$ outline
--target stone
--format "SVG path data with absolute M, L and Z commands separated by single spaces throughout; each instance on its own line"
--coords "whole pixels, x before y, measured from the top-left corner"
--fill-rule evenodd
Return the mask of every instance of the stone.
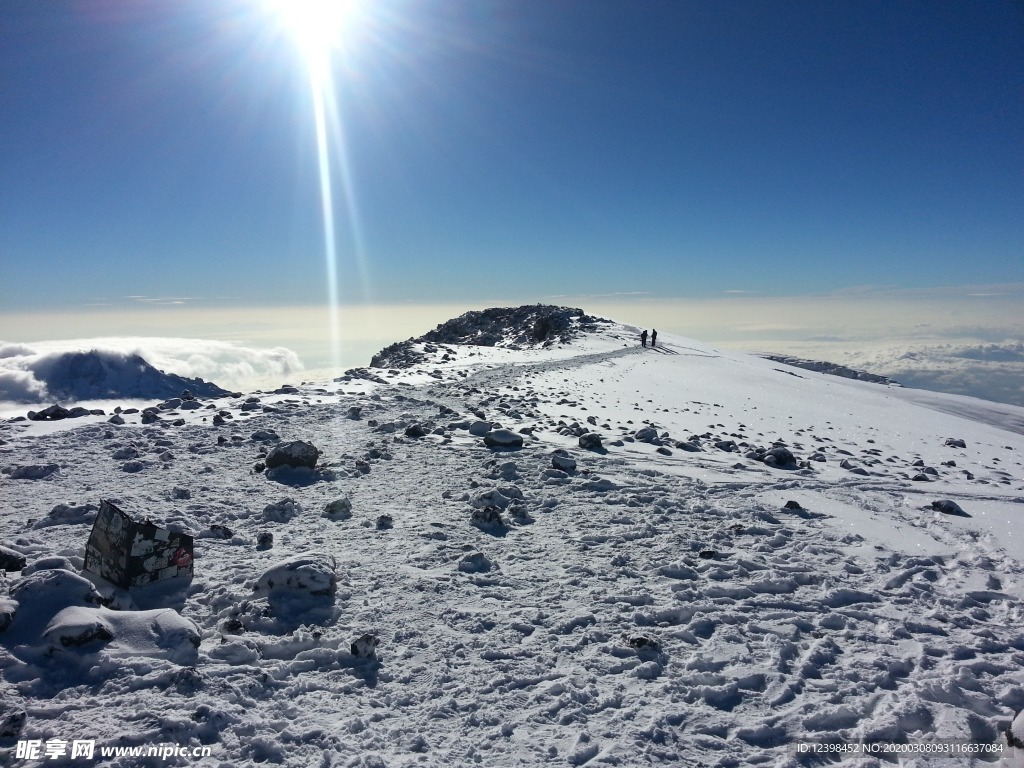
M 518 434 L 506 429 L 496 429 L 488 432 L 483 437 L 485 445 L 492 448 L 513 449 L 522 447 L 524 443 L 524 438 Z
M 27 415 L 29 420 L 38 421 L 47 421 L 67 419 L 70 415 L 70 411 L 64 408 L 58 404 L 54 404 L 38 412 L 33 411 L 29 411 Z
M 579 447 L 585 450 L 599 451 L 603 450 L 603 445 L 601 436 L 597 433 L 589 432 L 582 435 L 578 439 Z
M 457 567 L 459 571 L 467 573 L 480 573 L 489 571 L 492 567 L 492 563 L 483 553 L 477 552 L 465 554 L 459 561 Z
M 323 516 L 335 520 L 344 520 L 352 517 L 352 505 L 350 500 L 346 495 L 325 505 Z
M 415 423 L 407 426 L 404 432 L 406 437 L 417 439 L 425 436 L 429 433 L 426 428 L 421 424 Z
M 294 441 L 283 445 L 277 446 L 268 453 L 265 461 L 266 467 L 272 469 L 280 466 L 303 467 L 314 468 L 321 453 L 312 443 L 304 441 Z
M 571 472 L 576 470 L 577 464 L 575 460 L 564 451 L 556 451 L 551 458 L 551 463 L 553 468 L 566 472 Z
M 366 633 L 352 643 L 349 648 L 353 657 L 371 660 L 377 660 L 377 649 L 379 646 L 379 638 L 372 634 Z
M 20 571 L 26 566 L 26 558 L 22 555 L 14 550 L 4 546 L 0 545 L 0 570 L 11 571 Z
M 957 516 L 968 517 L 969 515 L 954 501 L 947 499 L 942 499 L 931 502 L 931 508 L 942 513 Z

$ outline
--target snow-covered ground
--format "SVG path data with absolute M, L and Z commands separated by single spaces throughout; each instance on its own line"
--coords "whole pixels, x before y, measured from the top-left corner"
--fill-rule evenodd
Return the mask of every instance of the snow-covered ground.
M 1005 732 L 1024 705 L 1024 409 L 836 378 L 662 334 L 655 349 L 639 347 L 634 328 L 611 323 L 568 344 L 516 349 L 421 342 L 414 367 L 358 371 L 337 381 L 166 407 L 147 425 L 136 412 L 111 425 L 108 414 L 61 421 L 0 423 L 0 536 L 28 565 L 0 582 L 0 688 L 0 763 L 87 765 L 84 759 L 18 760 L 16 741 L 95 739 L 99 745 L 210 745 L 210 758 L 110 758 L 112 765 L 412 766 L 881 764 L 886 758 L 809 754 L 800 744 L 877 743 L 1007 746 Z M 196 537 L 194 578 L 126 592 L 78 576 L 99 500 Z M 321 451 L 316 467 L 262 470 L 275 446 L 307 440 Z M 511 439 L 500 427 L 523 439 L 522 447 L 488 447 L 484 438 Z M 996 755 L 1007 765 L 1022 763 L 1019 749 Z M 970 764 L 975 757 L 942 757 L 942 765 Z M 581 448 L 594 432 L 602 447 Z

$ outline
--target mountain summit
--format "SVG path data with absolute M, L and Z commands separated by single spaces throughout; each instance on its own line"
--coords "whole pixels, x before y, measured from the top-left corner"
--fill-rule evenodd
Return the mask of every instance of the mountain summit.
M 581 309 L 538 304 L 509 308 L 491 308 L 480 311 L 471 311 L 439 325 L 433 330 L 419 337 L 391 345 L 372 357 L 370 366 L 374 368 L 408 368 L 421 362 L 430 349 L 418 349 L 417 346 L 444 345 L 470 345 L 516 349 L 535 347 L 549 347 L 555 344 L 568 344 L 582 334 L 595 332 L 603 326 L 615 325 L 612 321 L 588 315 Z

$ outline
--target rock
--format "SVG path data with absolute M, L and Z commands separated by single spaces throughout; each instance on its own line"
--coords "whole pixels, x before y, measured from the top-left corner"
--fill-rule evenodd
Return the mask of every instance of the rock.
M 675 443 L 675 447 L 680 450 L 683 450 L 689 452 L 701 452 L 702 449 L 695 443 L 688 441 L 680 441 Z
M 274 565 L 267 569 L 258 579 L 255 592 L 260 595 L 286 600 L 292 597 L 333 597 L 337 588 L 336 562 L 334 557 L 319 552 L 292 558 Z
M 325 505 L 323 516 L 335 520 L 344 520 L 352 517 L 352 507 L 350 499 L 345 495 Z
M 302 506 L 292 499 L 287 497 L 275 503 L 269 504 L 263 509 L 262 518 L 264 522 L 276 522 L 285 523 L 296 517 L 303 512 Z
M 372 660 L 377 660 L 377 653 L 376 652 L 380 642 L 378 637 L 368 633 L 363 635 L 351 644 L 350 649 L 352 655 L 357 658 Z
M 26 566 L 26 558 L 16 551 L 4 546 L 0 545 L 0 570 L 11 571 L 20 571 Z
M 477 527 L 488 528 L 505 528 L 505 523 L 501 516 L 499 509 L 493 506 L 486 506 L 486 507 L 474 509 L 471 515 L 471 523 Z
M 362 406 L 352 406 L 347 409 L 346 418 L 352 420 L 358 420 L 361 418 L 362 410 L 363 410 Z
M 571 472 L 576 470 L 577 466 L 577 462 L 562 449 L 553 453 L 551 459 L 551 463 L 553 468 L 566 472 Z
M 794 500 L 789 500 L 785 502 L 783 509 L 799 511 L 803 509 L 802 505 L 798 502 Z
M 0 597 L 0 633 L 3 633 L 12 623 L 19 607 L 17 602 L 8 598 Z
M 411 438 L 421 438 L 427 435 L 428 431 L 422 424 L 414 423 L 407 427 L 404 432 L 405 436 Z
M 658 438 L 658 434 L 657 430 L 651 427 L 646 427 L 636 431 L 633 436 L 636 441 L 645 442 L 652 442 Z
M 273 545 L 273 533 L 264 531 L 257 534 L 257 548 L 261 550 L 270 549 Z
M 714 445 L 717 449 L 728 452 L 737 452 L 738 448 L 734 440 L 719 440 L 714 443 Z
M 497 489 L 490 489 L 480 493 L 472 500 L 472 504 L 475 508 L 480 509 L 488 507 L 495 507 L 502 510 L 506 509 L 512 501 L 512 498 L 501 491 Z
M 482 437 L 492 430 L 489 422 L 478 420 L 469 425 L 468 431 L 472 436 Z
M 137 460 L 133 460 L 124 463 L 121 468 L 122 471 L 126 473 L 136 473 L 144 470 L 146 466 L 144 462 Z
M 716 550 L 712 549 L 703 549 L 698 552 L 698 556 L 702 559 L 715 559 L 718 554 Z
M 111 424 L 117 425 L 121 425 L 125 424 L 125 420 L 118 414 L 113 414 L 107 421 Z
M 14 739 L 19 736 L 27 720 L 27 712 L 23 709 L 8 710 L 0 711 L 0 739 Z
M 775 446 L 765 451 L 764 463 L 770 466 L 785 467 L 795 467 L 797 462 L 795 457 L 788 448 L 781 446 Z
M 221 524 L 212 524 L 208 530 L 209 532 L 208 537 L 218 539 L 231 539 L 234 535 L 232 530 L 226 526 Z
M 251 440 L 259 442 L 279 442 L 281 439 L 277 432 L 271 429 L 259 430 L 253 433 L 250 437 Z
M 64 408 L 58 404 L 54 404 L 38 412 L 32 411 L 28 411 L 27 418 L 34 421 L 50 421 L 67 419 L 70 415 L 70 411 Z
M 646 636 L 624 636 L 624 639 L 628 647 L 638 650 L 644 649 L 657 650 L 660 648 L 659 643 L 655 640 Z
M 25 479 L 29 480 L 50 479 L 60 475 L 60 467 L 56 464 L 47 464 L 45 465 L 30 465 L 14 467 L 9 473 L 10 479 Z
M 219 414 L 214 414 L 212 421 L 213 425 L 218 426 L 223 426 L 226 422 L 224 417 Z
M 524 445 L 524 440 L 522 436 L 507 429 L 496 429 L 488 432 L 483 437 L 485 445 L 492 448 L 511 449 L 520 448 Z
M 579 447 L 585 450 L 599 451 L 603 450 L 603 445 L 601 436 L 597 433 L 589 432 L 582 435 L 578 438 Z
M 381 514 L 376 521 L 376 530 L 388 530 L 392 528 L 394 524 L 392 516 L 388 514 Z
M 148 409 L 143 412 L 141 418 L 141 424 L 151 424 L 156 422 L 160 420 L 157 412 Z
M 265 462 L 266 466 L 271 469 L 281 466 L 302 467 L 314 468 L 321 453 L 312 443 L 303 441 L 294 441 L 283 445 L 277 446 L 268 453 Z
M 656 450 L 656 452 L 662 455 L 669 456 L 673 455 L 670 449 L 664 446 L 659 446 Z
M 949 447 L 962 448 L 966 448 L 966 443 L 963 439 L 955 438 L 949 438 L 945 440 L 945 445 Z
M 459 571 L 467 573 L 480 573 L 489 571 L 492 567 L 492 563 L 483 553 L 477 552 L 465 554 L 459 561 L 457 567 Z
M 126 460 L 139 458 L 139 451 L 133 446 L 126 446 L 126 447 L 119 449 L 112 454 L 113 459 L 122 461 Z
M 931 508 L 942 513 L 956 516 L 969 517 L 969 515 L 954 501 L 947 499 L 942 499 L 931 502 Z

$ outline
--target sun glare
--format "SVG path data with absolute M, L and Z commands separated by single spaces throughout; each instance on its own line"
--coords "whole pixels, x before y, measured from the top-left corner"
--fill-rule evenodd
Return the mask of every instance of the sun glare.
M 304 55 L 310 58 L 315 58 L 323 55 L 339 44 L 346 22 L 353 11 L 354 0 L 267 0 Z

